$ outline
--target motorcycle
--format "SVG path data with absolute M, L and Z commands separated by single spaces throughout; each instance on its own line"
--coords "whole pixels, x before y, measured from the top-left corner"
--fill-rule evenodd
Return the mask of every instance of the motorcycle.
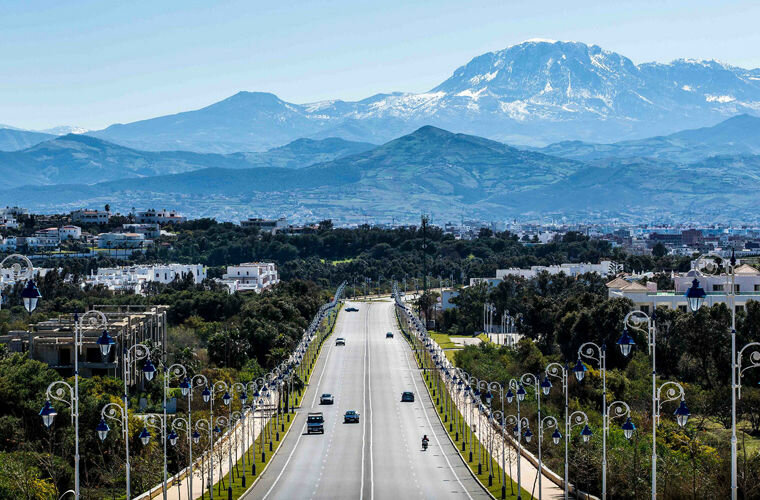
M 426 451 L 428 447 L 428 442 L 427 440 L 423 440 L 422 443 L 422 447 L 423 451 Z

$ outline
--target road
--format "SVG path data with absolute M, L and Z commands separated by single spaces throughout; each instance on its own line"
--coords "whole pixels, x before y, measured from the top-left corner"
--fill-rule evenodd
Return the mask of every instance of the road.
M 347 302 L 359 312 L 341 312 L 334 333 L 325 345 L 292 429 L 263 475 L 244 499 L 381 499 L 398 500 L 416 498 L 445 499 L 478 499 L 489 498 L 468 471 L 440 424 L 408 345 L 397 329 L 392 302 Z M 306 435 L 305 418 L 308 411 L 323 411 L 325 419 L 325 435 Z M 343 413 L 349 409 L 357 410 L 361 416 L 360 424 L 343 424 Z M 319 397 L 323 392 L 335 395 L 335 405 L 319 405 Z M 414 403 L 400 403 L 402 391 L 413 391 L 416 397 Z M 421 439 L 424 433 L 431 439 L 427 452 L 421 450 Z M 337 337 L 346 338 L 346 346 L 334 346 Z M 388 331 L 394 332 L 394 339 L 385 339 Z

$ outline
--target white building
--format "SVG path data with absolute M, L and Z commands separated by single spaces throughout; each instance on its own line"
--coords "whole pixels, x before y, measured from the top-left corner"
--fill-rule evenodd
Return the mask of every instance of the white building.
M 115 248 L 140 248 L 145 244 L 151 241 L 145 239 L 144 235 L 136 233 L 100 233 L 97 238 L 97 246 L 104 249 Z
M 258 228 L 263 233 L 265 232 L 274 234 L 279 231 L 282 231 L 288 228 L 287 220 L 285 217 L 281 217 L 276 219 L 250 218 L 241 222 L 240 225 L 245 228 Z
M 227 266 L 227 272 L 222 278 L 221 282 L 228 286 L 230 293 L 241 291 L 254 291 L 258 293 L 280 282 L 275 263 L 255 262 L 241 264 L 237 266 Z
M 188 219 L 175 211 L 169 211 L 165 210 L 157 211 L 153 209 L 151 209 L 137 213 L 135 219 L 138 224 L 167 224 L 182 223 Z
M 673 276 L 676 290 L 658 290 L 655 282 L 649 282 L 645 285 L 635 282 L 631 282 L 619 277 L 606 284 L 609 298 L 627 298 L 633 301 L 637 308 L 647 313 L 651 312 L 657 307 L 665 307 L 686 311 L 688 307 L 688 302 L 685 296 L 686 290 L 691 286 L 694 279 L 698 280 L 700 285 L 707 293 L 703 305 L 710 306 L 721 303 L 727 303 L 726 291 L 729 289 L 726 275 L 714 276 L 708 276 L 696 270 L 692 270 L 686 273 Z M 737 310 L 743 309 L 750 300 L 760 301 L 760 271 L 748 265 L 741 265 L 736 267 L 735 280 L 736 291 L 735 300 Z
M 61 241 L 72 240 L 81 240 L 82 236 L 82 231 L 80 227 L 73 225 L 65 225 L 58 229 L 59 238 Z
M 80 210 L 72 211 L 70 215 L 72 222 L 87 224 L 104 224 L 108 223 L 110 216 L 110 212 L 96 210 L 82 209 Z
M 160 225 L 156 223 L 147 223 L 141 224 L 133 223 L 131 224 L 123 224 L 122 228 L 124 232 L 142 234 L 147 239 L 152 239 L 160 237 L 161 233 Z
M 177 279 L 182 279 L 188 275 L 192 276 L 194 284 L 201 284 L 207 277 L 207 269 L 202 265 L 168 264 L 166 265 L 116 267 L 112 268 L 99 268 L 97 272 L 92 274 L 85 279 L 85 284 L 93 285 L 101 285 L 111 290 L 131 291 L 138 294 L 143 293 L 143 289 L 146 284 L 152 282 L 167 284 Z
M 582 263 L 564 263 L 560 265 L 544 266 L 533 266 L 529 269 L 519 269 L 515 268 L 505 269 L 500 269 L 496 271 L 496 279 L 503 279 L 507 276 L 518 276 L 527 279 L 531 279 L 537 277 L 540 273 L 545 272 L 551 275 L 562 273 L 568 276 L 576 276 L 588 273 L 594 273 L 605 276 L 615 273 L 614 264 L 610 261 L 602 261 L 598 264 Z

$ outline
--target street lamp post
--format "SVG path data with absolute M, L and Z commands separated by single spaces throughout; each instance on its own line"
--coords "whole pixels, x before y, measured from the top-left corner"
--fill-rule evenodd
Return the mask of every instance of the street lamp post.
M 122 424 L 122 435 L 125 442 L 125 447 L 126 463 L 125 467 L 126 471 L 126 499 L 131 500 L 131 493 L 130 474 L 131 470 L 130 466 L 129 443 L 128 416 L 128 411 L 126 405 L 122 406 L 116 403 L 108 403 L 101 409 L 101 418 L 100 422 L 96 428 L 99 438 L 104 442 L 110 429 L 106 422 L 106 419 L 111 419 Z
M 680 397 L 680 404 L 675 413 L 678 425 L 683 428 L 686 424 L 690 413 L 685 403 L 685 392 L 682 386 L 676 382 L 669 381 L 664 383 L 657 389 L 654 407 L 653 429 L 652 458 L 652 479 L 651 494 L 653 500 L 656 498 L 657 491 L 656 486 L 657 463 L 656 442 L 656 430 L 659 423 L 660 415 L 662 404 L 679 399 Z M 666 389 L 664 400 L 661 393 L 663 389 Z
M 542 477 L 543 473 L 542 454 L 542 446 L 544 431 L 546 429 L 555 428 L 554 432 L 552 435 L 553 443 L 558 445 L 561 435 L 558 430 L 558 423 L 555 417 L 549 416 L 541 417 L 539 412 L 538 429 L 538 460 L 539 464 L 538 471 L 538 484 L 539 500 L 542 500 Z
M 509 426 L 514 424 L 513 433 L 514 437 L 517 439 L 518 445 L 517 471 L 518 481 L 518 500 L 522 498 L 521 494 L 522 490 L 521 483 L 521 460 L 522 440 L 523 436 L 528 443 L 532 436 L 532 432 L 530 431 L 528 417 L 520 417 L 518 413 L 518 416 L 512 415 L 508 415 L 505 417 L 505 421 Z
M 568 417 L 568 433 L 571 432 L 572 428 L 579 425 L 584 425 L 580 433 L 583 443 L 587 443 L 593 434 L 588 424 L 588 417 L 586 413 L 580 410 L 572 412 Z M 566 454 L 566 459 L 565 468 L 568 469 L 567 456 L 567 452 Z M 575 495 L 577 498 L 578 489 L 576 484 Z M 567 480 L 566 482 L 566 496 L 567 494 Z M 566 438 L 566 444 L 568 442 Z
M 625 435 L 627 439 L 630 439 L 635 429 L 635 427 L 630 417 L 630 408 L 628 404 L 622 401 L 614 401 L 607 407 L 603 415 L 603 444 L 604 448 L 603 452 L 606 459 L 606 439 L 610 426 L 610 418 L 628 417 L 625 423 L 623 426 Z M 606 460 L 603 464 L 603 480 L 602 489 L 603 499 L 606 498 Z
M 521 500 L 521 462 L 522 448 L 520 436 L 522 435 L 522 425 L 520 403 L 524 400 L 526 395 L 525 386 L 534 387 L 538 408 L 538 414 L 540 420 L 540 392 L 538 388 L 539 380 L 535 375 L 528 373 L 524 373 L 518 380 L 514 378 L 510 380 L 508 385 L 509 389 L 506 395 L 507 403 L 511 404 L 513 399 L 517 399 L 517 410 L 516 423 L 518 435 L 518 455 L 517 459 L 518 477 L 518 500 Z M 530 438 L 530 435 L 525 437 L 527 442 Z
M 200 387 L 205 387 L 209 384 L 207 378 L 201 374 L 197 374 L 192 377 L 186 377 L 180 385 L 183 396 L 187 397 L 187 429 L 193 429 L 192 412 L 192 403 L 193 389 Z M 188 430 L 189 453 L 189 497 L 193 500 L 193 444 L 198 442 L 200 435 L 196 438 L 197 430 L 192 432 Z
M 47 402 L 40 414 L 43 418 L 43 422 L 48 428 L 52 423 L 52 418 L 47 419 L 45 414 L 55 416 L 55 411 L 51 412 L 52 408 L 50 400 L 54 399 L 66 404 L 71 408 L 72 416 L 72 423 L 75 427 L 75 485 L 74 492 L 75 500 L 79 500 L 80 494 L 80 465 L 79 442 L 79 352 L 82 346 L 82 323 L 86 323 L 90 326 L 98 329 L 103 328 L 106 335 L 108 322 L 104 313 L 93 310 L 85 313 L 81 316 L 74 314 L 74 384 L 73 389 L 68 383 L 61 381 L 51 383 L 47 390 Z M 63 399 L 67 389 L 69 394 L 69 398 Z
M 195 421 L 195 430 L 193 434 L 193 441 L 196 445 L 199 442 L 201 434 L 200 433 L 201 431 L 207 433 L 209 440 L 209 449 L 208 454 L 210 458 L 210 465 L 209 470 L 210 478 L 208 483 L 209 485 L 210 495 L 213 499 L 213 449 L 212 445 L 213 427 L 208 420 L 201 418 Z M 203 482 L 207 479 L 203 476 L 201 486 L 202 486 L 202 496 L 203 494 Z M 202 467 L 203 465 L 203 456 L 205 452 L 202 456 Z M 201 474 L 203 475 L 203 469 Z
M 568 369 L 567 365 L 562 365 L 556 362 L 552 362 L 546 367 L 544 380 L 541 384 L 541 389 L 544 395 L 548 395 L 551 389 L 552 385 L 549 377 L 560 379 L 562 386 L 562 390 L 565 397 L 564 406 L 565 457 L 564 466 L 564 496 L 565 500 L 569 499 L 569 473 L 568 466 L 569 462 L 568 457 L 569 445 L 570 425 L 568 405 Z
M 602 396 L 602 416 L 603 422 L 606 422 L 607 414 L 606 381 L 606 344 L 598 345 L 592 342 L 588 342 L 581 345 L 578 350 L 578 361 L 573 371 L 578 381 L 582 381 L 587 370 L 581 361 L 582 356 L 590 360 L 595 361 L 599 364 L 602 376 L 603 387 Z M 606 472 L 607 468 L 606 445 L 606 433 L 603 432 L 602 480 L 603 487 L 602 492 L 602 499 L 606 500 Z
M 24 307 L 30 315 L 36 308 L 39 300 L 42 297 L 34 281 L 34 268 L 30 259 L 23 255 L 19 254 L 12 254 L 0 261 L 0 272 L 4 269 L 8 269 L 14 282 L 25 281 L 25 286 L 21 293 L 22 300 Z M 2 306 L 2 296 L 0 293 L 0 309 Z
M 206 385 L 202 393 L 203 401 L 210 403 L 210 420 L 208 426 L 210 445 L 211 466 L 210 467 L 210 496 L 213 500 L 213 471 L 214 467 L 213 458 L 214 441 L 213 434 L 215 430 L 214 409 L 214 402 L 217 392 L 224 391 L 225 395 L 228 391 L 228 386 L 226 382 L 222 381 L 218 381 L 210 385 Z
M 169 389 L 170 380 L 173 376 L 182 379 L 186 378 L 187 371 L 183 365 L 175 363 L 167 368 L 162 362 L 163 374 L 163 415 L 161 433 L 163 445 L 164 460 L 163 469 L 163 499 L 167 500 L 168 490 L 168 478 L 167 455 L 167 429 L 168 425 L 167 416 L 167 393 Z M 183 388 L 183 394 L 185 392 Z

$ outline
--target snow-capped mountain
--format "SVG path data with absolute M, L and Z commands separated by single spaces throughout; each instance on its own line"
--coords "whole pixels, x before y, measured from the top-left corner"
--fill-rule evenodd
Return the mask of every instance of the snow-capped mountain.
M 455 70 L 451 77 L 428 92 L 379 94 L 357 102 L 335 100 L 298 105 L 282 101 L 273 94 L 243 92 L 199 110 L 122 125 L 115 125 L 91 135 L 142 149 L 182 149 L 223 152 L 264 149 L 281 145 L 300 137 L 333 137 L 378 143 L 405 134 L 427 123 L 457 132 L 474 134 L 506 142 L 537 145 L 564 140 L 611 142 L 671 133 L 686 128 L 710 126 L 739 113 L 760 114 L 760 69 L 749 70 L 709 61 L 679 59 L 668 64 L 650 63 L 636 65 L 625 56 L 581 43 L 532 40 L 498 51 L 484 54 Z
M 90 130 L 82 127 L 67 125 L 59 126 L 39 131 L 44 133 L 61 136 L 69 134 L 84 134 Z

